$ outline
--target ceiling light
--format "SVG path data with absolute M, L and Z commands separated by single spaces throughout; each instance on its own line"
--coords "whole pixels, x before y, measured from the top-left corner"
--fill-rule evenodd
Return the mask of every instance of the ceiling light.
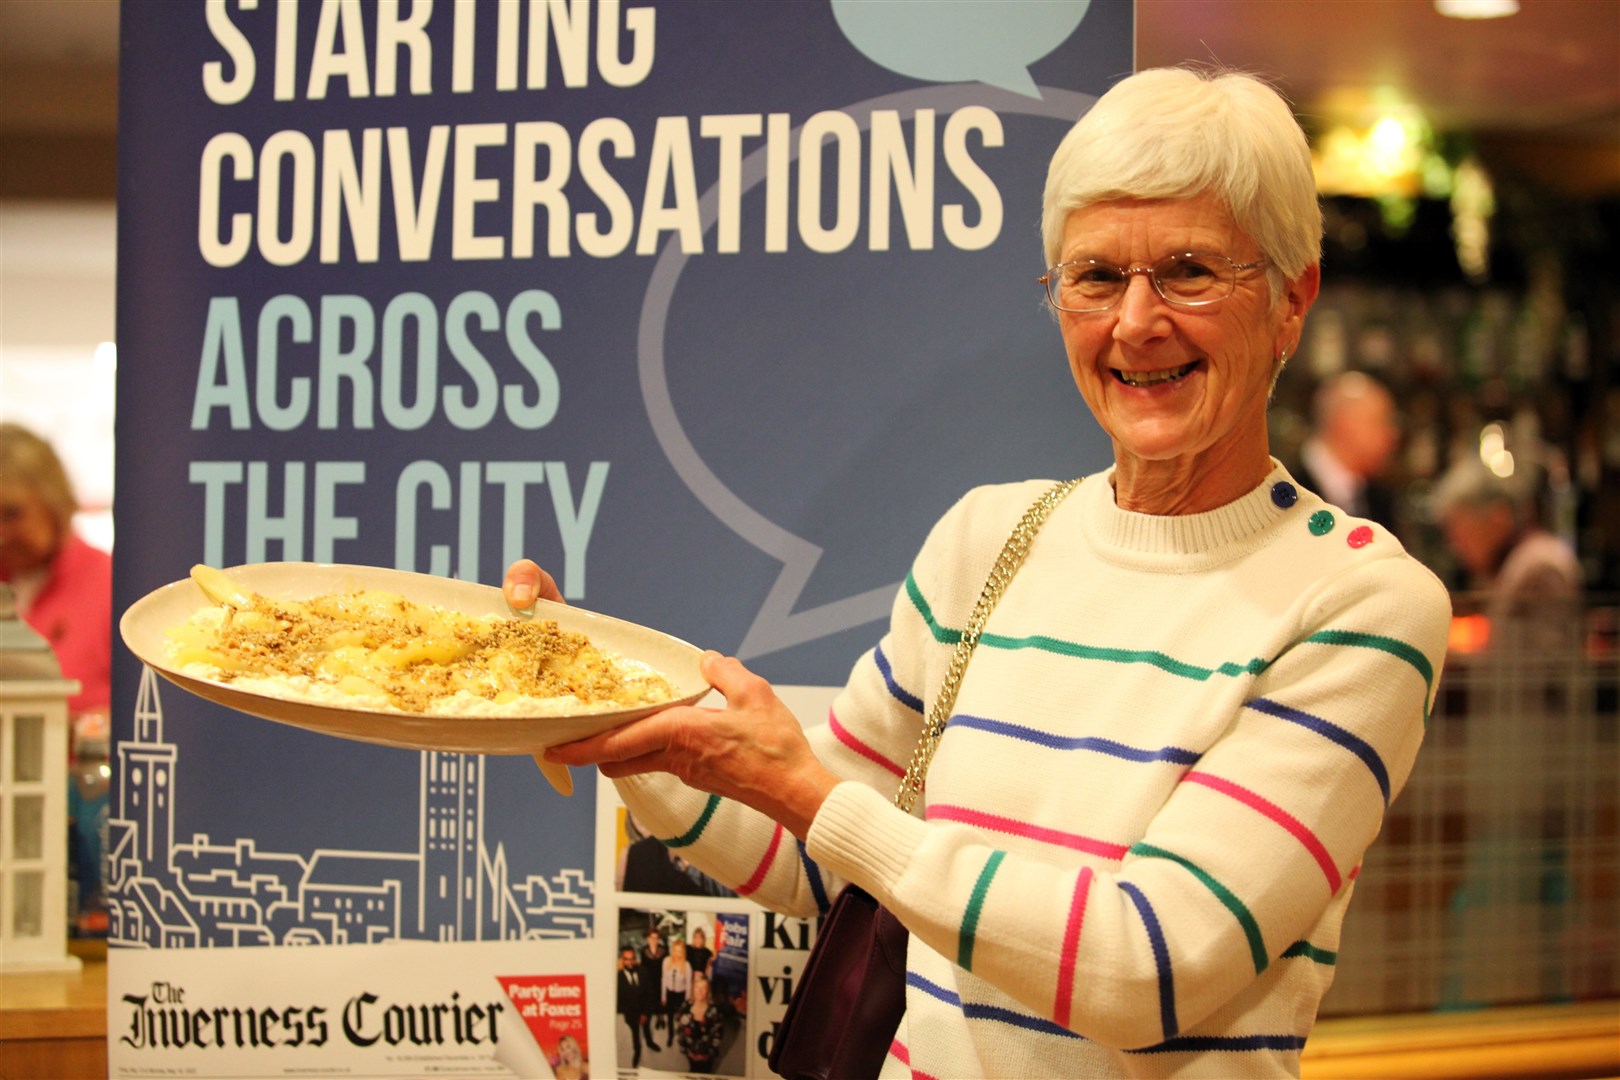
M 1520 6 L 1518 0 L 1434 0 L 1434 5 L 1437 12 L 1443 16 L 1461 19 L 1490 19 L 1510 16 L 1518 12 Z

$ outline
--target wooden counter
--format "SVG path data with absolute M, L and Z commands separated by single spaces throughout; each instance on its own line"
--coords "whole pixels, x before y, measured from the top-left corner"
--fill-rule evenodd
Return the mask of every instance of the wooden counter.
M 1304 1080 L 1448 1080 L 1620 1078 L 1620 1000 L 1562 1005 L 1482 1010 L 1477 1012 L 1332 1019 L 1320 1021 L 1303 1054 Z M 8 975 L 0 979 L 0 1080 L 56 1080 L 107 1076 L 107 1057 L 105 1041 L 107 972 L 104 952 L 82 951 L 84 970 L 75 974 Z
M 82 971 L 64 974 L 7 974 L 0 977 L 0 1080 L 61 1080 L 107 1076 L 106 1025 L 107 968 L 104 947 L 74 948 L 83 961 Z
M 1579 1078 L 1620 1078 L 1620 1000 L 1570 1004 L 1486 1009 L 1478 1011 L 1328 1019 L 1319 1022 L 1301 1056 L 1304 1080 L 1502 1080 L 1533 1077 L 1537 1080 L 1575 1080 Z

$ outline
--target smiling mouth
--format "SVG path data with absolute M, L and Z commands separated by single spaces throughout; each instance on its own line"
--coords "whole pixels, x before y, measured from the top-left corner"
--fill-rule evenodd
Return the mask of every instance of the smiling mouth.
M 1198 360 L 1180 367 L 1163 369 L 1155 371 L 1128 371 L 1120 369 L 1110 369 L 1113 376 L 1125 385 L 1139 388 L 1156 386 L 1181 380 L 1196 369 L 1200 365 Z

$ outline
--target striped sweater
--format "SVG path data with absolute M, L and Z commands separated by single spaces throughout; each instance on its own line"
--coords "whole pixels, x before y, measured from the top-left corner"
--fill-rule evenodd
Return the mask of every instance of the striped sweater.
M 667 843 L 720 879 L 778 911 L 814 915 L 846 880 L 862 884 L 910 928 L 908 1007 L 883 1075 L 935 1077 L 1292 1076 L 1333 970 L 1340 926 L 1360 861 L 1414 762 L 1439 675 L 1451 609 L 1443 586 L 1379 526 L 1348 517 L 1302 489 L 1277 465 L 1261 487 L 1206 514 L 1158 518 L 1117 509 L 1108 473 L 1087 479 L 1052 515 L 992 617 L 971 662 L 914 816 L 891 802 L 960 630 L 1007 535 L 1044 481 L 974 489 L 934 527 L 897 598 L 887 633 L 859 662 L 812 741 L 826 765 L 845 778 L 824 803 L 804 845 L 751 809 L 686 789 L 665 774 L 620 781 L 623 799 Z

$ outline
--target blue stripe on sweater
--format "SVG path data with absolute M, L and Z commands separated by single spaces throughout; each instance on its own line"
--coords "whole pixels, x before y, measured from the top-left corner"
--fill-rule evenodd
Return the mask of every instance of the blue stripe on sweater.
M 961 1008 L 961 1001 L 959 995 L 954 991 L 947 989 L 915 972 L 908 971 L 906 980 L 908 985 L 918 989 L 944 1003 L 957 1008 Z
M 1137 908 L 1148 934 L 1158 972 L 1161 1023 L 1166 1041 L 1176 1036 L 1178 1026 L 1175 1008 L 1175 997 L 1172 967 L 1162 928 L 1150 903 L 1138 887 L 1131 883 L 1121 881 L 1119 886 L 1131 899 Z
M 907 972 L 906 984 L 951 1007 L 960 1009 L 966 1018 L 989 1020 L 1008 1024 L 1025 1030 L 1075 1039 L 1082 1038 L 1076 1033 L 1041 1017 L 997 1006 L 977 1003 L 964 1003 L 956 992 L 949 990 L 914 972 Z
M 1125 1051 L 1132 1054 L 1225 1051 L 1238 1052 L 1262 1050 L 1298 1051 L 1307 1044 L 1304 1036 L 1284 1034 L 1255 1034 L 1242 1036 L 1186 1036 L 1174 1038 L 1153 1046 Z
M 893 675 L 891 663 L 879 645 L 874 651 L 874 660 L 883 677 L 890 695 L 908 708 L 920 714 L 924 711 L 924 704 L 918 696 L 906 690 L 897 683 Z
M 807 880 L 816 902 L 819 914 L 825 915 L 830 907 L 825 885 L 818 865 L 808 856 L 805 842 L 799 839 L 796 843 L 800 861 L 804 868 Z
M 1161 761 L 1189 766 L 1197 763 L 1201 756 L 1196 752 L 1172 746 L 1150 749 L 1137 748 L 1109 739 L 1094 737 L 1075 737 L 1061 736 L 1026 726 L 977 716 L 954 715 L 948 723 L 947 728 L 960 727 L 975 729 L 1059 750 L 1092 751 L 1139 763 Z
M 1084 1039 L 1075 1032 L 1043 1018 L 992 1005 L 963 1003 L 956 992 L 949 990 L 914 972 L 907 972 L 907 985 L 920 991 L 951 1007 L 960 1009 L 966 1018 L 991 1020 L 1008 1024 L 1025 1030 L 1074 1039 Z M 1304 1047 L 1307 1037 L 1287 1034 L 1254 1034 L 1235 1036 L 1177 1036 L 1156 1045 L 1125 1051 L 1132 1054 L 1223 1051 L 1238 1052 L 1265 1050 L 1296 1051 Z
M 1286 706 L 1267 698 L 1257 698 L 1246 702 L 1247 707 L 1302 726 L 1345 748 L 1362 760 L 1372 773 L 1382 793 L 1384 804 L 1388 807 L 1391 797 L 1391 786 L 1386 767 L 1375 749 L 1363 740 L 1343 728 L 1317 716 Z

